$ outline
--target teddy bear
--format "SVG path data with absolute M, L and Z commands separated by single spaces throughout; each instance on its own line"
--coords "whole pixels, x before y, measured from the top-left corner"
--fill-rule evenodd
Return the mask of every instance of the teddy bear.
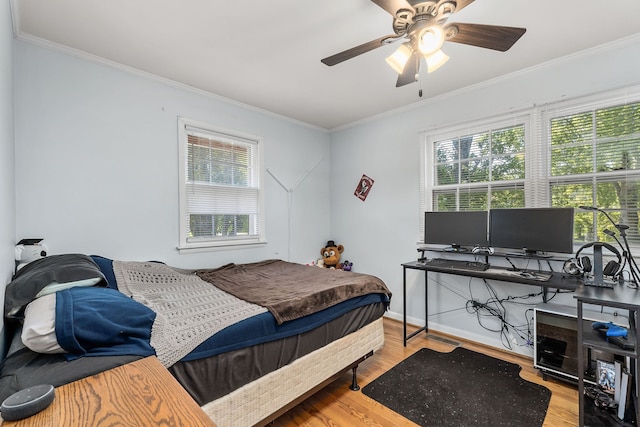
M 340 262 L 341 254 L 344 250 L 343 245 L 336 245 L 333 240 L 329 240 L 326 246 L 322 248 L 320 252 L 322 256 L 322 260 L 325 268 L 342 269 L 342 265 Z

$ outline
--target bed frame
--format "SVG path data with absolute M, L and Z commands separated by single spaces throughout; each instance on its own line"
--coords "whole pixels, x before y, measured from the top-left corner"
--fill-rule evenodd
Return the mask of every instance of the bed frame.
M 357 389 L 357 383 L 355 379 L 355 368 L 361 362 L 383 347 L 384 339 L 383 318 L 379 318 L 363 328 L 325 346 L 210 403 L 204 404 L 202 408 L 218 427 L 263 426 L 274 420 L 336 379 L 350 369 L 354 370 L 353 388 Z

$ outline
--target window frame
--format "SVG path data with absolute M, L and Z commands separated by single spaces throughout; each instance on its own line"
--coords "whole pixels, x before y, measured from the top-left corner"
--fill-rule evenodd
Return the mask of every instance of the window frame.
M 603 94 L 593 95 L 576 99 L 551 104 L 540 111 L 540 118 L 542 126 L 542 139 L 541 144 L 545 144 L 546 154 L 549 164 L 547 170 L 547 184 L 550 194 L 554 185 L 573 185 L 588 184 L 595 199 L 597 191 L 597 185 L 609 181 L 622 179 L 626 180 L 629 177 L 640 177 L 640 170 L 606 171 L 594 171 L 579 174 L 553 175 L 551 169 L 552 165 L 551 159 L 553 147 L 551 143 L 551 120 L 583 114 L 592 114 L 598 110 L 613 108 L 624 105 L 640 103 L 640 85 L 636 87 L 612 91 Z M 587 236 L 587 242 L 577 241 L 576 245 L 585 244 L 598 238 L 597 233 L 599 222 L 604 221 L 605 227 L 611 229 L 613 226 L 606 217 L 594 211 L 580 211 L 582 215 L 592 215 L 594 228 L 592 232 L 596 234 Z M 640 246 L 637 241 L 629 241 L 629 245 L 633 249 L 639 250 Z M 613 239 L 601 236 L 603 241 L 616 245 Z M 621 209 L 605 209 L 608 213 L 621 212 Z M 588 143 L 592 146 L 597 142 L 598 138 Z M 590 152 L 594 162 L 596 153 Z M 553 203 L 549 194 L 549 204 Z
M 264 158 L 264 143 L 261 137 L 233 130 L 178 116 L 179 200 L 179 238 L 178 249 L 180 253 L 216 250 L 223 250 L 262 246 L 266 244 L 264 190 L 265 177 Z M 256 221 L 257 235 L 253 236 L 234 236 L 203 238 L 190 241 L 187 222 L 188 211 L 187 200 L 187 191 L 189 184 L 187 167 L 188 139 L 188 128 L 196 128 L 206 134 L 208 133 L 214 136 L 222 136 L 226 139 L 244 144 L 255 144 L 256 155 L 255 164 L 257 183 L 257 206 L 258 212 Z
M 634 104 L 640 102 L 640 86 L 634 86 L 601 94 L 591 95 L 569 100 L 560 101 L 548 104 L 541 108 L 536 106 L 517 112 L 512 111 L 494 117 L 420 132 L 420 158 L 419 235 L 423 236 L 424 226 L 422 218 L 425 210 L 433 210 L 434 203 L 433 198 L 438 189 L 443 187 L 434 187 L 436 168 L 434 153 L 434 146 L 436 142 L 465 135 L 470 135 L 516 124 L 519 119 L 525 124 L 525 166 L 524 193 L 525 207 L 552 207 L 552 184 L 569 183 L 587 179 L 596 183 L 595 176 L 606 177 L 606 174 L 615 175 L 609 172 L 594 173 L 589 175 L 563 176 L 551 176 L 551 120 L 573 114 L 578 114 L 626 104 Z M 478 188 L 472 184 L 457 184 L 450 187 L 465 188 Z M 585 242 L 576 241 L 574 246 L 578 247 Z M 639 175 L 640 171 L 631 171 L 630 175 Z M 492 207 L 489 199 L 487 209 Z M 482 184 L 492 185 L 491 181 Z M 631 244 L 632 248 L 639 245 Z M 417 240 L 421 243 L 422 237 Z
M 526 143 L 535 131 L 528 112 L 512 112 L 502 117 L 493 117 L 486 119 L 482 119 L 467 123 L 438 128 L 428 131 L 421 131 L 420 156 L 420 188 L 419 237 L 424 235 L 423 212 L 433 210 L 435 193 L 439 190 L 453 189 L 457 191 L 463 190 L 470 192 L 484 189 L 485 193 L 489 194 L 492 188 L 501 189 L 507 189 L 515 186 L 519 188 L 524 187 L 525 195 L 525 206 L 531 206 L 536 200 L 527 200 L 527 187 L 531 186 L 527 179 L 527 172 L 529 168 L 530 157 L 538 158 L 542 157 L 533 151 L 539 149 Z M 524 129 L 524 156 L 525 178 L 509 181 L 487 181 L 475 183 L 464 183 L 435 186 L 437 171 L 435 167 L 436 163 L 434 145 L 438 142 L 449 139 L 454 139 L 465 136 L 497 131 L 514 126 L 522 125 Z M 488 199 L 487 210 L 491 206 Z M 422 243 L 422 236 L 417 242 Z

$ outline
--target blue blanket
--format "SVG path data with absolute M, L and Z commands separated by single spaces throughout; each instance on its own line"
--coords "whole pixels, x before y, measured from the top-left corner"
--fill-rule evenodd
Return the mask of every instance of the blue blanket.
M 147 356 L 156 354 L 149 343 L 152 325 L 156 314 L 147 307 L 135 301 L 115 289 L 90 287 L 76 287 L 57 292 L 56 301 L 56 318 L 55 331 L 59 345 L 68 352 L 65 356 L 70 360 L 83 356 L 121 355 L 123 354 Z

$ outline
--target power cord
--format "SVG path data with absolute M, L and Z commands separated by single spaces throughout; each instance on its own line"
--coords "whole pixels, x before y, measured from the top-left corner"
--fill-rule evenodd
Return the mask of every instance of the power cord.
M 499 333 L 502 345 L 507 349 L 512 350 L 516 347 L 520 346 L 533 347 L 533 310 L 530 308 L 525 311 L 526 325 L 515 325 L 507 320 L 507 311 L 504 303 L 508 303 L 526 305 L 532 305 L 536 303 L 521 302 L 518 300 L 525 300 L 541 296 L 542 292 L 536 293 L 532 293 L 519 296 L 509 296 L 505 298 L 499 298 L 494 288 L 485 280 L 483 281 L 490 296 L 485 302 L 481 302 L 474 298 L 470 287 L 469 291 L 472 298 L 466 302 L 467 313 L 475 314 L 480 326 L 491 332 Z M 499 323 L 499 328 L 491 327 L 486 324 L 485 318 L 490 318 L 497 319 Z M 522 344 L 519 344 L 518 338 Z
M 490 332 L 499 333 L 502 345 L 511 351 L 516 347 L 525 347 L 532 348 L 534 344 L 533 323 L 533 308 L 528 308 L 524 311 L 525 325 L 515 325 L 507 320 L 507 311 L 505 304 L 532 306 L 541 301 L 528 302 L 528 300 L 541 297 L 543 292 L 532 293 L 516 296 L 510 296 L 499 298 L 496 291 L 487 281 L 482 279 L 490 296 L 483 302 L 474 297 L 471 277 L 468 284 L 468 297 L 438 281 L 438 285 L 451 292 L 465 301 L 464 307 L 455 308 L 435 313 L 430 313 L 429 317 L 436 316 L 465 309 L 470 314 L 475 314 L 479 325 L 484 329 Z M 547 302 L 551 301 L 557 295 L 563 293 L 570 293 L 575 291 L 555 289 L 547 298 Z M 487 324 L 488 319 L 496 319 L 499 323 L 499 327 L 492 327 Z

